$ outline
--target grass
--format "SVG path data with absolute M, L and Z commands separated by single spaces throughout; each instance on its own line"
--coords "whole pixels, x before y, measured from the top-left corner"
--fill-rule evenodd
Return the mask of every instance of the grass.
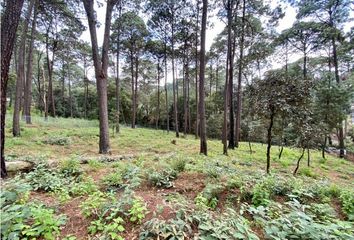
M 54 207 L 68 216 L 68 222 L 61 231 L 60 239 L 72 234 L 79 239 L 88 239 L 88 231 L 81 231 L 88 228 L 88 220 L 80 214 L 79 204 L 99 190 L 103 192 L 118 191 L 113 199 L 126 209 L 126 204 L 137 198 L 142 199 L 142 204 L 147 207 L 149 213 L 143 223 L 156 218 L 169 219 L 176 214 L 177 209 L 194 208 L 197 196 L 202 196 L 206 198 L 208 212 L 213 211 L 223 213 L 228 206 L 238 211 L 254 203 L 268 205 L 274 200 L 281 204 L 287 200 L 288 187 L 294 190 L 291 194 L 303 195 L 302 203 L 325 202 L 334 202 L 336 209 L 341 209 L 339 196 L 344 189 L 354 189 L 353 173 L 354 166 L 352 162 L 328 154 L 324 161 L 319 150 L 310 150 L 311 166 L 307 168 L 307 155 L 303 158 L 297 177 L 293 179 L 292 174 L 302 149 L 284 147 L 282 159 L 278 159 L 279 147 L 274 145 L 271 150 L 271 176 L 265 174 L 266 158 L 266 144 L 252 143 L 252 155 L 247 142 L 241 142 L 238 149 L 229 151 L 229 156 L 222 155 L 222 145 L 220 140 L 208 140 L 208 156 L 199 155 L 199 140 L 192 135 L 176 139 L 173 131 L 169 132 L 143 128 L 132 129 L 126 126 L 121 126 L 121 132 L 110 138 L 112 155 L 103 158 L 98 153 L 98 122 L 79 119 L 50 118 L 46 121 L 35 115 L 32 125 L 26 125 L 21 121 L 22 136 L 15 138 L 11 136 L 11 124 L 7 125 L 6 132 L 5 155 L 10 159 L 46 160 L 59 163 L 57 170 L 67 175 L 84 174 L 83 179 L 91 179 L 90 182 L 85 181 L 66 186 L 53 193 L 39 192 L 32 191 L 29 199 L 44 201 L 48 207 Z M 137 227 L 129 226 L 127 217 L 123 234 L 127 240 L 138 236 L 140 231 L 145 231 L 144 225 Z M 264 238 L 264 230 L 257 225 L 254 218 L 248 217 L 252 227 L 260 239 Z M 53 138 L 70 140 L 66 145 L 46 144 L 44 140 Z M 120 161 L 106 162 L 105 159 L 114 159 L 118 156 L 130 156 Z M 217 187 L 216 196 L 210 197 L 205 193 Z M 87 164 L 78 164 L 77 160 L 87 158 Z M 154 184 L 148 181 L 153 176 L 160 184 Z M 118 179 L 108 179 L 115 174 L 120 174 Z M 341 210 L 337 210 L 338 217 L 344 214 Z M 333 186 L 337 194 L 331 193 Z M 132 194 L 127 200 L 126 194 Z M 160 188 L 169 185 L 168 189 Z M 7 123 L 11 122 L 8 115 Z M 171 144 L 174 139 L 177 144 Z M 306 200 L 309 196 L 313 200 Z

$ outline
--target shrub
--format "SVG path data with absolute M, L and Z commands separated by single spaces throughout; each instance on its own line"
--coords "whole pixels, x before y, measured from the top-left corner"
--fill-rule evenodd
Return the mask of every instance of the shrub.
M 102 181 L 108 188 L 112 190 L 121 188 L 123 184 L 123 179 L 121 173 L 119 171 L 115 171 L 117 172 L 111 173 L 105 176 L 102 180 Z
M 275 181 L 273 177 L 266 177 L 255 185 L 253 188 L 252 193 L 252 204 L 256 206 L 260 206 L 261 205 L 265 206 L 269 204 L 271 197 L 274 192 L 275 186 Z
M 64 176 L 69 176 L 78 177 L 82 172 L 80 169 L 80 162 L 77 160 L 72 158 L 70 159 L 64 160 L 60 165 L 60 172 L 64 174 Z
M 85 217 L 89 217 L 94 216 L 99 217 L 102 215 L 104 208 L 104 206 L 107 202 L 109 197 L 108 196 L 108 195 L 103 193 L 99 191 L 98 191 L 96 192 L 95 192 L 86 199 L 80 206 L 81 209 L 83 214 Z
M 45 144 L 54 145 L 58 145 L 63 146 L 72 144 L 71 143 L 71 139 L 69 137 L 57 136 L 51 136 L 41 141 Z
M 130 221 L 133 222 L 141 223 L 142 219 L 144 219 L 147 212 L 147 209 L 145 204 L 141 199 L 137 198 L 136 197 L 133 201 L 131 208 L 129 210 Z
M 318 178 L 318 174 L 317 174 L 314 172 L 313 171 L 311 168 L 305 167 L 307 168 L 301 168 L 299 171 L 299 175 L 301 175 L 313 178 L 315 179 Z
M 168 168 L 161 171 L 154 171 L 149 173 L 148 178 L 149 182 L 153 185 L 157 187 L 164 188 L 169 188 L 173 187 L 173 182 L 171 182 L 177 178 L 177 172 L 174 170 Z
M 183 172 L 185 170 L 186 160 L 182 158 L 176 158 L 171 161 L 171 165 L 172 169 L 178 172 Z
M 350 221 L 353 221 L 354 219 L 354 192 L 352 191 L 346 190 L 342 190 L 342 191 L 339 197 L 341 201 L 342 207 L 343 212 L 345 213 Z

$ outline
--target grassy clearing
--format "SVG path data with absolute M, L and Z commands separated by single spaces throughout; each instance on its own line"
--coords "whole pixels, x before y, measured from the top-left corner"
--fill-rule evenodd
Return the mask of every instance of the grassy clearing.
M 61 239 L 89 239 L 93 237 L 105 237 L 109 239 L 168 239 L 173 236 L 177 239 L 252 239 L 286 239 L 295 234 L 300 239 L 326 239 L 327 235 L 335 239 L 352 239 L 354 214 L 354 184 L 353 179 L 354 163 L 331 156 L 323 160 L 318 150 L 311 150 L 311 167 L 307 167 L 307 155 L 302 161 L 298 175 L 295 179 L 292 175 L 300 150 L 293 148 L 284 148 L 282 159 L 278 159 L 278 146 L 272 148 L 272 168 L 270 177 L 265 175 L 265 145 L 252 142 L 252 155 L 247 143 L 241 143 L 237 150 L 229 151 L 229 157 L 221 154 L 222 146 L 220 141 L 208 140 L 209 156 L 198 155 L 199 143 L 192 135 L 176 139 L 173 132 L 168 133 L 162 130 L 121 128 L 121 133 L 111 138 L 112 156 L 102 157 L 98 155 L 98 122 L 75 119 L 50 119 L 46 122 L 36 117 L 32 126 L 22 125 L 22 138 L 13 138 L 10 134 L 10 126 L 7 126 L 6 154 L 9 159 L 28 159 L 37 163 L 35 171 L 7 180 L 4 184 L 5 190 L 2 194 L 2 209 L 7 216 L 18 216 L 4 222 L 6 229 L 2 229 L 3 233 L 17 232 L 22 237 L 32 234 L 47 239 L 54 237 Z M 46 165 L 48 161 L 58 163 L 56 168 L 51 168 Z M 21 213 L 28 211 L 28 216 L 19 216 L 19 212 L 13 209 L 22 209 Z M 32 224 L 35 219 L 42 219 L 37 221 L 42 228 L 37 228 Z M 80 164 L 81 159 L 89 159 L 84 164 Z M 319 232 L 328 234 L 322 236 Z

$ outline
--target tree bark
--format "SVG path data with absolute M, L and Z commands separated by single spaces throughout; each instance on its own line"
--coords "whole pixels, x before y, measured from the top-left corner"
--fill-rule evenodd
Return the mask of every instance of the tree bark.
M 208 0 L 203 0 L 202 20 L 201 31 L 201 40 L 200 61 L 199 86 L 199 104 L 200 126 L 200 153 L 206 155 L 207 155 L 207 149 L 206 128 L 205 107 L 205 100 L 204 102 L 205 94 L 205 82 L 204 84 L 205 78 L 205 42 L 206 34 L 207 12 Z
M 167 34 L 166 29 L 165 27 L 164 36 L 165 34 L 164 45 L 164 61 L 165 73 L 164 71 L 165 84 L 164 89 L 165 87 L 165 96 L 166 114 L 166 123 L 167 133 L 169 133 L 169 110 L 168 99 L 167 82 Z
M 196 111 L 195 132 L 195 138 L 197 139 L 199 136 L 199 113 L 198 90 L 198 35 L 199 27 L 198 29 L 199 21 L 199 0 L 197 0 L 197 15 L 196 28 L 195 35 L 196 33 L 195 42 L 195 93 Z
M 173 101 L 174 115 L 175 133 L 177 138 L 179 137 L 178 114 L 177 95 L 176 97 L 177 92 L 176 92 L 177 90 L 175 74 L 175 59 L 174 40 L 174 24 L 175 18 L 174 20 L 174 15 L 173 13 L 172 20 L 172 34 L 171 38 L 172 44 L 172 66 L 173 84 Z
M 96 19 L 94 10 L 93 5 L 94 0 L 82 0 L 84 5 L 87 16 L 91 39 L 92 53 L 95 71 L 97 90 L 98 94 L 99 106 L 99 116 L 100 134 L 99 149 L 99 153 L 105 154 L 110 153 L 109 136 L 108 112 L 107 99 L 107 79 L 108 59 L 108 55 L 110 35 L 110 30 L 112 13 L 114 5 L 119 1 L 117 0 L 108 0 L 107 4 L 105 20 L 104 37 L 102 49 L 102 53 L 101 60 L 99 58 L 98 45 L 96 29 Z
M 229 104 L 228 97 L 228 59 L 229 55 L 227 53 L 226 68 L 226 74 L 224 90 L 224 104 L 223 123 L 223 134 L 222 132 L 223 153 L 224 155 L 228 155 L 227 139 L 228 134 L 227 136 L 228 131 L 227 126 L 227 122 L 228 102 Z
M 7 0 L 5 9 L 1 17 L 1 87 L 0 94 L 1 102 L 0 109 L 1 115 L 1 131 L 0 135 L 1 149 L 1 159 L 0 172 L 1 178 L 5 178 L 7 175 L 5 160 L 4 152 L 5 138 L 5 126 L 6 104 L 6 94 L 8 79 L 8 75 L 11 58 L 15 41 L 16 33 L 19 21 L 24 0 L 12 1 L 14 0 Z
M 157 105 L 156 122 L 156 129 L 160 128 L 159 127 L 160 110 L 160 58 L 158 58 L 157 71 Z
M 305 148 L 303 148 L 302 153 L 297 162 L 297 165 L 293 173 L 294 177 L 295 176 L 299 168 L 301 159 L 303 158 L 305 150 Z
M 116 60 L 117 64 L 116 69 L 116 82 L 115 80 L 116 86 L 115 92 L 116 98 L 116 133 L 119 133 L 120 131 L 120 123 L 119 125 L 120 119 L 120 78 L 119 74 L 120 62 L 120 26 L 121 28 L 120 24 L 118 27 L 117 40 L 116 45 L 117 49 L 116 56 Z M 119 0 L 118 15 L 119 13 L 118 18 L 122 17 L 121 16 L 122 8 L 122 2 L 120 1 Z
M 16 137 L 20 136 L 20 115 L 21 105 L 23 94 L 23 88 L 25 84 L 25 54 L 27 35 L 28 27 L 34 4 L 34 0 L 31 0 L 25 17 L 24 26 L 21 33 L 21 39 L 19 47 L 18 56 L 18 62 L 17 75 L 16 88 L 14 108 L 13 119 L 13 127 L 12 132 L 14 137 Z
M 274 114 L 274 109 L 275 108 L 271 107 L 270 114 L 270 119 L 269 126 L 267 132 L 267 164 L 266 171 L 268 175 L 270 172 L 270 153 L 272 137 L 272 131 L 274 120 L 275 112 Z
M 238 149 L 241 133 L 241 124 L 242 104 L 242 76 L 243 64 L 244 44 L 244 37 L 245 17 L 245 12 L 246 6 L 245 0 L 243 0 L 242 21 L 241 39 L 240 46 L 240 50 L 238 76 L 238 82 L 237 99 L 236 120 L 236 126 L 235 143 L 235 147 L 237 147 Z
M 188 60 L 188 55 L 186 58 L 184 69 L 185 68 L 184 86 L 183 88 L 184 104 L 184 136 L 188 135 L 187 134 L 188 118 L 188 108 L 187 91 L 189 79 L 189 69 L 188 65 L 189 61 Z
M 24 95 L 24 110 L 23 108 L 24 113 L 24 117 L 26 121 L 27 124 L 31 124 L 31 113 L 32 93 L 32 79 L 33 59 L 33 55 L 34 41 L 36 29 L 37 16 L 38 12 L 38 1 L 36 1 L 34 9 L 33 22 L 32 20 L 31 35 L 29 44 L 28 55 L 27 64 L 26 81 Z

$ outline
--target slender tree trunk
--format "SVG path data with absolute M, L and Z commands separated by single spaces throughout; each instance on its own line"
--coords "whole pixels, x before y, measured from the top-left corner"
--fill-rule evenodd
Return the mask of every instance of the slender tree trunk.
M 308 156 L 307 161 L 307 166 L 310 167 L 310 150 L 311 149 L 307 148 L 307 158 Z
M 52 117 L 55 117 L 56 113 L 55 112 L 55 106 L 53 90 L 53 80 L 52 78 L 53 74 L 53 70 L 55 54 L 55 48 L 53 49 L 52 54 L 52 60 L 50 59 L 49 52 L 49 27 L 48 27 L 46 35 L 46 52 L 48 76 L 48 88 L 47 101 L 49 106 L 48 108 L 49 112 Z
M 86 56 L 84 56 L 84 86 L 84 115 L 86 120 L 88 116 L 88 83 L 89 81 L 87 77 L 87 72 L 86 68 L 87 68 L 86 60 Z
M 108 57 L 108 53 L 110 36 L 109 36 L 111 24 L 111 18 L 114 5 L 119 1 L 117 0 L 108 0 L 107 2 L 105 22 L 104 35 L 101 60 L 99 58 L 98 45 L 96 29 L 96 20 L 95 13 L 92 0 L 83 0 L 84 6 L 87 16 L 91 39 L 93 61 L 94 63 L 99 105 L 100 140 L 99 143 L 99 153 L 105 154 L 110 153 L 109 136 L 108 112 L 107 99 L 107 81 Z
M 135 100 L 135 91 L 134 82 L 135 84 L 134 77 L 134 59 L 132 51 L 131 53 L 131 57 L 130 62 L 131 60 L 131 67 L 130 65 L 131 71 L 131 85 L 132 97 L 131 95 L 132 101 L 132 118 L 131 127 L 134 128 L 135 128 L 135 112 L 136 114 L 135 105 L 136 107 Z
M 116 69 L 116 87 L 115 91 L 116 97 L 116 133 L 119 133 L 120 131 L 120 123 L 119 125 L 120 119 L 120 78 L 119 73 L 120 69 L 120 30 L 121 26 L 118 26 L 118 30 L 116 46 L 117 47 L 116 60 L 117 64 Z M 119 1 L 119 5 L 118 9 L 119 13 L 118 17 L 121 17 L 122 5 L 122 1 Z
M 34 0 L 31 0 L 25 17 L 24 26 L 22 30 L 21 36 L 21 40 L 19 48 L 18 57 L 18 63 L 17 76 L 16 87 L 15 100 L 13 118 L 13 126 L 12 133 L 13 131 L 13 136 L 16 137 L 20 136 L 20 115 L 21 103 L 23 95 L 23 88 L 25 84 L 25 52 L 27 36 L 28 27 L 34 4 Z
M 47 86 L 46 85 L 46 81 L 44 68 L 42 65 L 43 81 L 43 88 L 42 93 L 43 91 L 43 98 L 42 96 L 43 101 L 44 111 L 45 115 L 44 113 L 44 120 L 47 121 L 48 119 L 48 100 L 46 90 L 49 87 Z
M 227 53 L 226 68 L 226 74 L 224 90 L 224 104 L 223 123 L 223 131 L 222 135 L 223 149 L 223 153 L 224 155 L 228 155 L 227 139 L 228 133 L 227 125 L 227 121 L 228 103 L 229 103 L 228 98 L 228 60 L 229 55 Z M 228 51 L 230 50 L 229 48 Z
M 201 31 L 201 42 L 200 61 L 200 65 L 199 86 L 199 104 L 200 126 L 200 153 L 206 155 L 207 155 L 207 149 L 206 128 L 205 107 L 205 100 L 204 102 L 205 94 L 205 82 L 204 84 L 205 78 L 205 42 L 206 34 L 207 12 L 208 0 L 203 0 L 202 20 Z
M 138 73 L 139 61 L 138 54 L 136 55 L 135 64 L 135 82 L 134 99 L 134 129 L 136 124 L 137 121 L 136 116 L 137 116 L 138 100 Z
M 271 110 L 270 120 L 267 132 L 267 164 L 266 171 L 268 175 L 270 172 L 270 153 L 271 147 L 272 135 L 272 131 L 274 120 L 274 114 L 275 116 L 274 110 L 272 107 Z
M 73 118 L 73 102 L 72 104 L 73 100 L 72 95 L 71 81 L 70 68 L 70 64 L 68 64 L 68 76 L 69 92 L 69 96 L 70 112 L 70 117 Z
M 327 136 L 325 135 L 324 143 L 322 147 L 322 158 L 325 159 L 325 151 L 327 140 Z
M 187 58 L 185 64 L 184 69 L 185 67 L 185 72 L 183 92 L 184 98 L 184 136 L 188 135 L 187 134 L 188 118 L 188 106 L 187 97 L 187 93 L 189 74 L 189 70 L 188 65 L 189 61 L 188 60 L 188 56 L 185 58 Z
M 156 129 L 160 128 L 159 127 L 160 110 L 160 58 L 158 59 L 157 70 L 157 106 L 156 123 Z
M 338 64 L 337 49 L 335 36 L 333 36 L 332 39 L 332 45 L 333 57 L 335 72 L 335 76 L 337 84 L 340 84 L 340 80 L 339 73 Z M 341 126 L 339 128 L 339 144 L 340 152 L 339 156 L 340 158 L 344 158 L 344 147 L 345 149 L 344 140 L 344 136 L 343 125 L 341 122 Z
M 165 73 L 164 71 L 165 85 L 164 87 L 165 91 L 165 96 L 166 114 L 166 123 L 167 133 L 169 133 L 169 111 L 168 98 L 167 81 L 167 37 L 166 28 L 165 30 L 165 34 L 164 51 L 164 61 Z
M 1 106 L 1 124 L 0 122 L 1 128 L 0 138 L 1 146 L 1 159 L 0 172 L 1 178 L 5 178 L 7 175 L 4 152 L 5 138 L 5 126 L 6 104 L 6 94 L 8 79 L 8 75 L 11 58 L 15 41 L 16 32 L 20 18 L 22 6 L 24 1 L 22 0 L 15 1 L 11 0 L 6 0 L 6 7 L 1 16 L 1 88 L 0 93 L 1 103 L 0 108 Z
M 297 162 L 296 168 L 295 169 L 293 173 L 294 177 L 295 176 L 299 168 L 301 159 L 303 158 L 305 152 L 305 148 L 303 148 L 302 153 Z
M 198 28 L 199 22 L 199 0 L 197 0 L 197 15 L 196 28 L 195 35 L 196 33 L 195 46 L 195 87 L 195 93 L 196 111 L 195 132 L 195 138 L 197 139 L 199 136 L 199 113 L 198 90 L 198 49 L 198 36 L 199 26 Z
M 244 37 L 245 17 L 246 2 L 247 1 L 243 0 L 242 21 L 241 39 L 240 46 L 239 66 L 238 75 L 238 82 L 237 99 L 236 126 L 235 143 L 235 147 L 237 147 L 238 149 L 241 133 L 241 124 L 242 104 L 242 78 L 243 64 L 244 44 Z
M 36 1 L 34 9 L 33 22 L 32 20 L 31 35 L 29 45 L 27 64 L 26 81 L 24 95 L 24 117 L 26 121 L 27 124 L 31 124 L 31 113 L 32 93 L 32 79 L 33 59 L 33 55 L 34 41 L 36 29 L 37 16 L 38 10 L 38 1 Z
M 174 16 L 173 14 L 172 30 L 172 66 L 173 84 L 173 94 L 174 112 L 175 131 L 175 133 L 177 138 L 179 137 L 178 120 L 178 109 L 176 92 L 177 90 L 175 74 L 175 65 L 174 40 Z

